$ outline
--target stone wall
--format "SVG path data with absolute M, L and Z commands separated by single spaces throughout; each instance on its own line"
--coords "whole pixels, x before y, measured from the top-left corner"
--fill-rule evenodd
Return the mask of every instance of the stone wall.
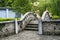
M 57 20 L 58 21 L 52 20 L 48 21 L 42 21 L 42 30 L 43 34 L 59 34 L 60 32 L 60 19 L 59 21 Z
M 0 35 L 7 35 L 11 33 L 14 33 L 14 23 L 0 23 Z
M 17 32 L 15 31 L 16 29 L 15 21 L 6 21 L 4 22 L 0 22 L 0 33 L 1 37 L 3 35 L 15 34 Z M 21 21 L 17 21 L 18 32 L 19 30 L 20 32 Z

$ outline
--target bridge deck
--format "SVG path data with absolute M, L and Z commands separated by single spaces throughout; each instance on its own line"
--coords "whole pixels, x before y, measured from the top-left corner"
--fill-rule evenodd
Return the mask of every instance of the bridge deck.
M 38 35 L 38 32 L 36 31 L 24 31 L 20 33 L 16 35 L 17 34 L 6 37 L 4 37 L 0 38 L 0 40 L 60 40 L 60 36 L 56 36 L 48 35 Z

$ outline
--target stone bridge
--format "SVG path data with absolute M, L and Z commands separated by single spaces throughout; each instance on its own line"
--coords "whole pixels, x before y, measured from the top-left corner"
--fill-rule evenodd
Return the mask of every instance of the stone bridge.
M 60 31 L 60 20 L 56 20 L 58 21 L 54 20 L 50 19 L 50 18 L 49 14 L 44 14 L 44 16 L 42 16 L 39 20 L 36 14 L 31 12 L 27 12 L 24 16 L 25 17 L 20 20 L 7 21 L 1 22 L 0 23 L 0 35 L 6 35 L 10 34 L 15 33 L 17 34 L 25 29 L 26 25 L 30 23 L 32 20 L 33 21 L 37 20 L 38 28 L 38 33 L 41 34 L 56 34 L 54 33 L 58 34 Z M 42 18 L 43 18 L 43 19 L 42 20 Z M 32 22 L 32 23 L 33 23 L 34 22 Z
M 16 34 L 21 31 L 24 30 L 24 29 L 28 23 L 34 20 L 38 20 L 37 15 L 31 12 L 27 12 L 24 16 L 25 17 L 20 20 L 7 21 L 0 22 L 0 35 L 5 35 L 13 33 L 17 33 Z

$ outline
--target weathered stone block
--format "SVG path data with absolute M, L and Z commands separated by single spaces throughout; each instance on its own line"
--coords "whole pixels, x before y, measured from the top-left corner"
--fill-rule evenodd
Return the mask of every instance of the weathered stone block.
M 52 22 L 47 21 L 49 22 L 43 22 L 42 24 L 43 30 L 43 34 L 59 34 L 60 32 L 60 23 L 56 22 L 58 23 L 54 22 L 50 21 Z

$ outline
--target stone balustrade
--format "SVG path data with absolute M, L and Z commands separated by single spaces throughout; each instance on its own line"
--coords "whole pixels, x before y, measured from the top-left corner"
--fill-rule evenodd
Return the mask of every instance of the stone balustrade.
M 6 21 L 0 22 L 0 35 L 5 35 L 9 34 L 14 33 L 18 34 L 18 32 L 24 30 L 24 29 L 28 23 L 29 23 L 33 20 L 37 20 L 39 19 L 35 16 L 37 15 L 31 12 L 27 12 L 24 16 L 24 18 L 21 18 L 23 19 L 16 21 L 18 20 L 10 21 Z
M 18 31 L 20 31 L 20 27 L 21 21 L 17 21 L 16 19 L 17 23 L 14 21 L 8 21 L 0 22 L 0 35 L 7 35 L 12 33 L 16 33 L 16 30 L 15 32 L 16 28 L 16 23 L 17 25 Z
M 39 21 L 39 26 L 40 24 L 39 29 L 39 34 L 58 34 L 60 33 L 60 20 L 43 20 L 45 21 L 41 20 L 43 21 Z M 42 33 L 41 32 L 42 30 Z

